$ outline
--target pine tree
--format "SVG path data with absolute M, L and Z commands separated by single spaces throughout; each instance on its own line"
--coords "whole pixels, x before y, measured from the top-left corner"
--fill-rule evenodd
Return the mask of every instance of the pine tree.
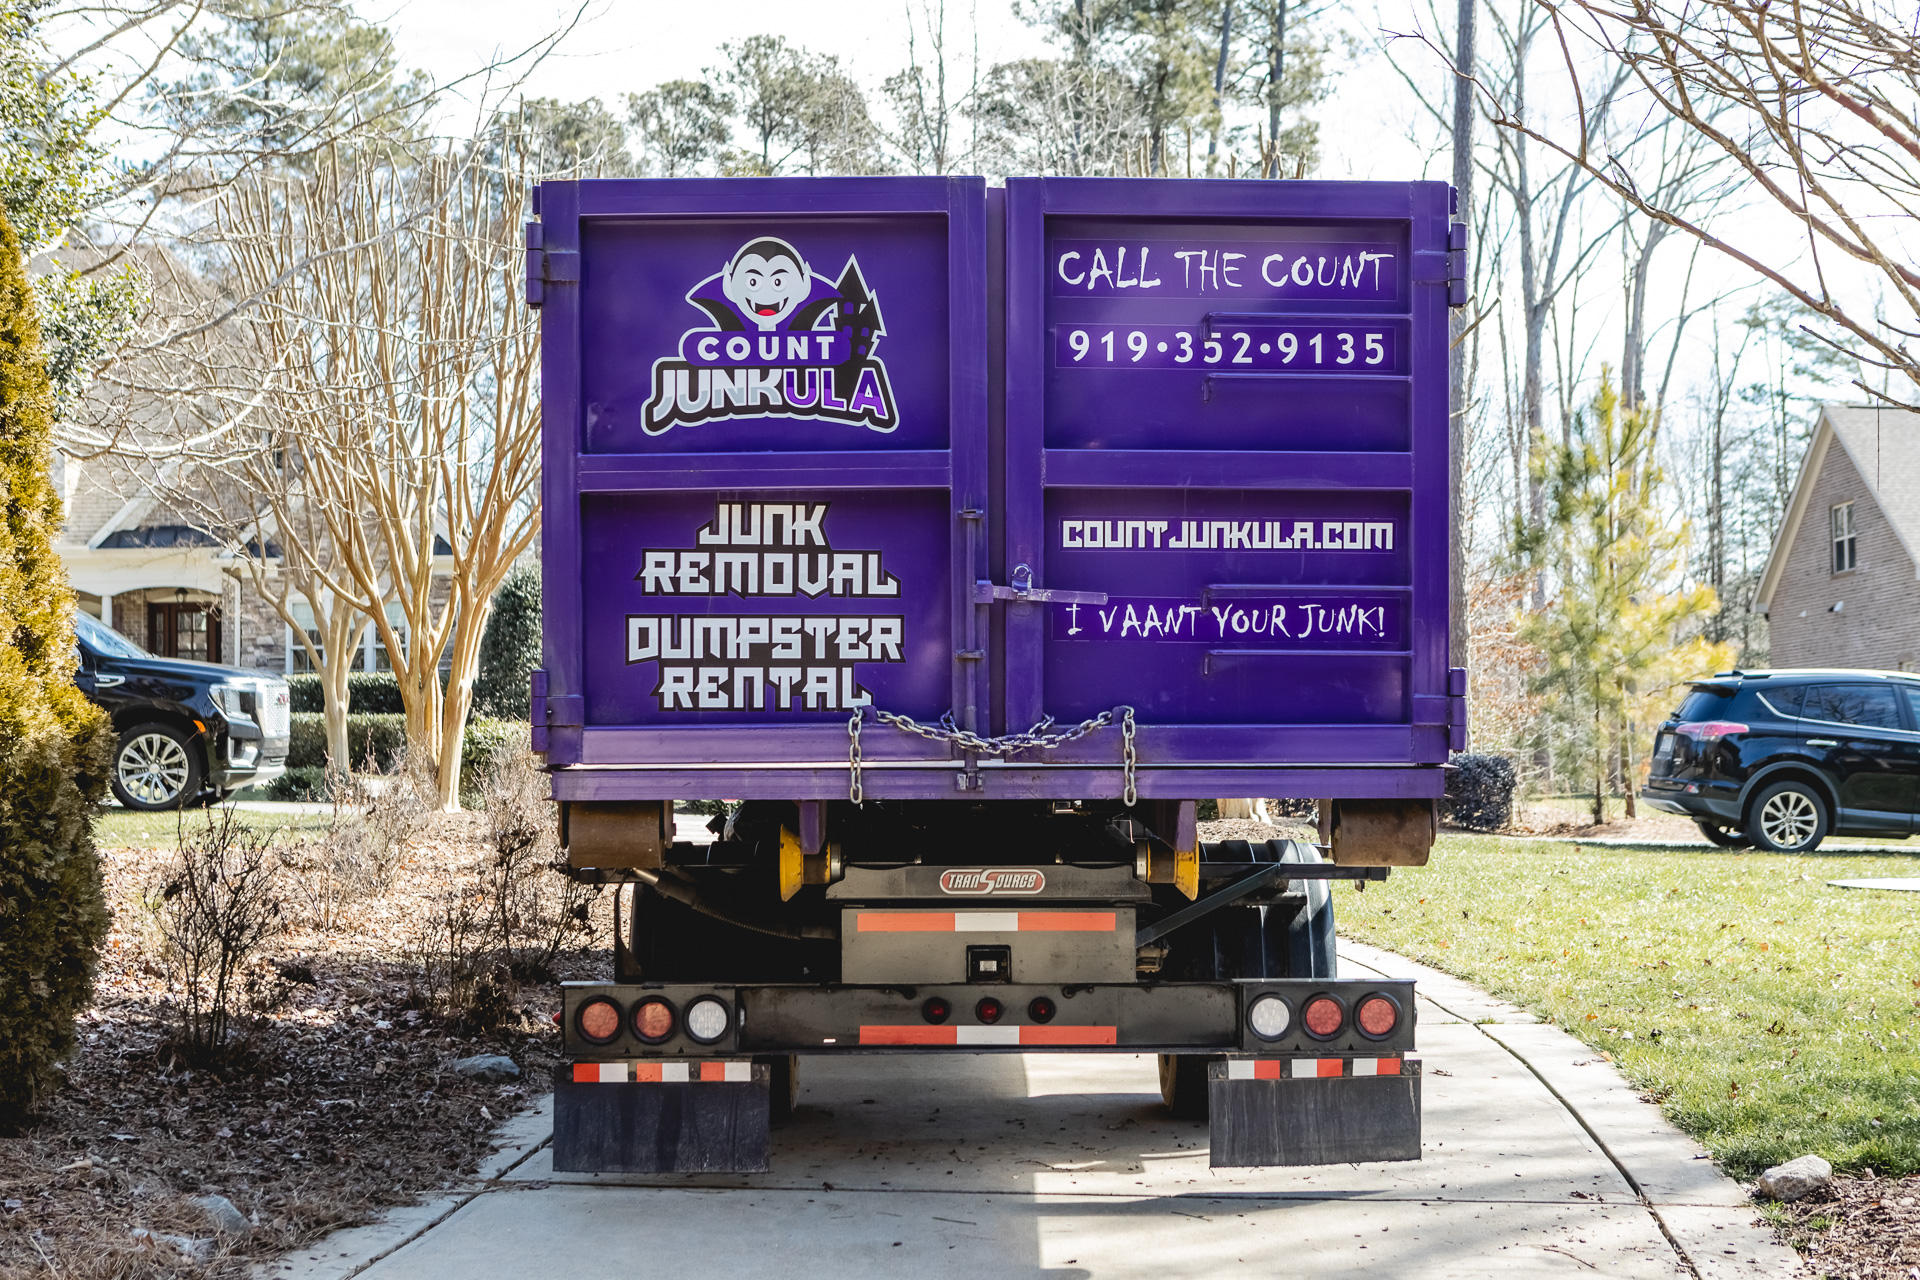
M 1517 536 L 1516 547 L 1531 571 L 1544 575 L 1551 594 L 1545 608 L 1525 618 L 1519 636 L 1544 656 L 1531 691 L 1543 697 L 1550 743 L 1560 765 L 1592 786 L 1594 823 L 1604 822 L 1610 785 L 1623 789 L 1631 816 L 1641 742 L 1666 690 L 1688 677 L 1719 669 L 1733 660 L 1731 646 L 1709 644 L 1698 632 L 1716 609 L 1712 588 L 1686 582 L 1687 530 L 1670 522 L 1659 499 L 1663 476 L 1652 455 L 1654 418 L 1648 411 L 1623 412 L 1609 371 L 1603 371 L 1601 387 L 1567 443 L 1550 449 L 1544 463 L 1545 522 Z
M 32 290 L 11 223 L 0 215 L 0 607 L 0 1128 L 13 1128 L 30 1115 L 53 1081 L 55 1065 L 73 1048 L 75 1019 L 91 998 L 97 952 L 108 923 L 92 829 L 93 811 L 104 790 L 111 746 L 111 727 L 72 682 L 76 654 L 71 624 L 72 594 L 54 544 L 62 515 L 51 477 L 52 397 Z

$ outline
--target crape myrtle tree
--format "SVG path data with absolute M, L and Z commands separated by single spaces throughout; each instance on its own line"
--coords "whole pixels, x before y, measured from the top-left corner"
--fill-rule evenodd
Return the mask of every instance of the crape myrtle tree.
M 112 728 L 74 685 L 73 597 L 54 545 L 62 510 L 51 476 L 54 393 L 47 373 L 33 293 L 11 223 L 0 214 L 0 1128 L 14 1128 L 30 1114 L 54 1080 L 55 1065 L 73 1048 L 75 1017 L 90 1002 L 96 954 L 108 924 L 91 820 L 106 782 Z

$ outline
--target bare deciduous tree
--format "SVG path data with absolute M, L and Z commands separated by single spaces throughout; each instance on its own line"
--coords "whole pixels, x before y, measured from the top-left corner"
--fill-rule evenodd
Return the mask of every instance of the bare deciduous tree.
M 1784 212 L 1801 244 L 1782 253 L 1779 223 L 1714 218 L 1710 209 L 1677 208 L 1641 160 L 1619 153 L 1584 125 L 1563 137 L 1517 111 L 1508 97 L 1483 85 L 1496 124 L 1558 153 L 1648 219 L 1696 239 L 1760 274 L 1831 325 L 1859 340 L 1859 356 L 1908 380 L 1903 396 L 1858 383 L 1868 394 L 1904 405 L 1920 404 L 1920 356 L 1907 345 L 1920 329 L 1920 272 L 1913 260 L 1916 207 L 1920 194 L 1920 37 L 1907 10 L 1876 0 L 1801 0 L 1773 5 L 1725 0 L 1535 0 L 1574 67 L 1571 49 L 1580 36 L 1612 59 L 1653 109 L 1699 135 L 1740 171 L 1751 190 Z M 1851 286 L 1863 272 L 1884 286 L 1884 303 L 1869 304 Z

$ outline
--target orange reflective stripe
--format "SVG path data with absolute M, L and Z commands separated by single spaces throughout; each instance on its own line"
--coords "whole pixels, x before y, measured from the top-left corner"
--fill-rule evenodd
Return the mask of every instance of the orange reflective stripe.
M 1108 1026 L 1034 1025 L 1019 1027 L 1019 1042 L 1024 1045 L 1115 1045 L 1117 1041 L 1117 1027 Z
M 862 1025 L 859 1034 L 859 1044 L 926 1045 L 957 1045 L 957 1028 L 950 1026 L 888 1025 Z
M 953 912 L 863 911 L 856 913 L 856 932 L 952 932 L 955 928 Z
M 1022 911 L 1018 913 L 1018 930 L 1022 932 L 1111 932 L 1116 930 L 1117 918 L 1115 912 L 1068 912 Z
M 1317 1060 L 1317 1076 L 1322 1077 L 1341 1077 L 1344 1072 L 1344 1060 L 1336 1058 L 1324 1058 Z
M 703 1082 L 724 1082 L 726 1078 L 727 1063 L 722 1062 L 700 1062 L 698 1079 Z

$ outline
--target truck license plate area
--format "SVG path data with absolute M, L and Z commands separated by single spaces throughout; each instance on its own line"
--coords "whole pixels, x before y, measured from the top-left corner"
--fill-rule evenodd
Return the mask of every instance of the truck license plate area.
M 907 982 L 912 983 L 1004 982 L 1041 976 L 1058 983 L 1111 983 L 1132 981 L 1136 977 L 1135 914 L 1132 908 L 1038 908 L 981 910 L 943 910 L 847 908 L 842 913 L 842 977 L 849 983 Z

